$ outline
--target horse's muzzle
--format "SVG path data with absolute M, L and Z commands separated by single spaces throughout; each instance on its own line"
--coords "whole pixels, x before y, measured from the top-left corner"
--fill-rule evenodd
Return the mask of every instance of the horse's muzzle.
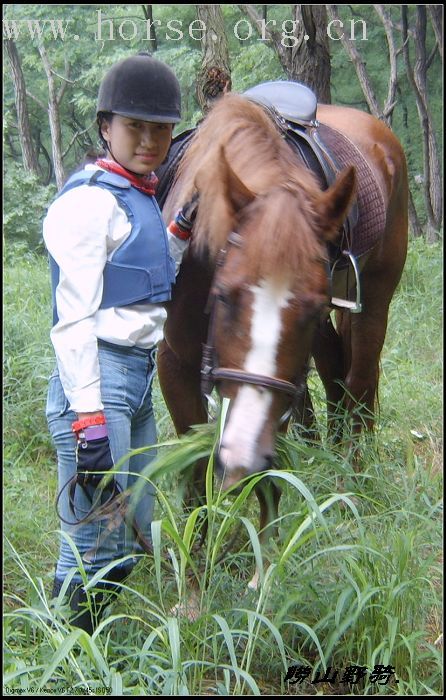
M 216 474 L 221 481 L 222 490 L 227 490 L 235 485 L 247 477 L 252 476 L 261 472 L 271 469 L 273 462 L 273 456 L 271 455 L 264 456 L 261 461 L 255 469 L 249 468 L 242 465 L 228 469 L 221 459 L 218 452 L 215 459 Z

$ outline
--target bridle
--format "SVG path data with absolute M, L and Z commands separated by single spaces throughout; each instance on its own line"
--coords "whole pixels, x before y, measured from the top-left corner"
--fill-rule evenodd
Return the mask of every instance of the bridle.
M 262 387 L 290 395 L 290 406 L 282 417 L 281 423 L 289 417 L 295 404 L 305 391 L 306 386 L 307 368 L 304 372 L 302 378 L 297 384 L 275 377 L 247 372 L 242 370 L 217 366 L 217 358 L 214 344 L 216 315 L 216 307 L 220 299 L 220 295 L 216 281 L 219 271 L 223 266 L 227 255 L 228 246 L 243 247 L 243 236 L 233 231 L 228 238 L 226 247 L 220 251 L 216 264 L 216 269 L 206 308 L 206 312 L 210 315 L 207 341 L 203 346 L 201 373 L 201 393 L 210 402 L 213 388 L 221 381 L 230 381 Z

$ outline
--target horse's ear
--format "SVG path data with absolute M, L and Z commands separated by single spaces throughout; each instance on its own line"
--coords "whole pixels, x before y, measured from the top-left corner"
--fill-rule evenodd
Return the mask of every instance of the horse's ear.
M 220 152 L 220 164 L 226 189 L 226 193 L 229 201 L 232 205 L 236 214 L 255 199 L 255 194 L 242 182 L 229 163 L 227 159 L 224 147 L 221 145 Z
M 322 193 L 317 203 L 318 222 L 322 235 L 325 240 L 333 240 L 336 236 L 348 212 L 354 198 L 356 191 L 356 181 L 355 168 L 352 166 L 344 169 L 337 178 L 334 184 L 327 190 Z

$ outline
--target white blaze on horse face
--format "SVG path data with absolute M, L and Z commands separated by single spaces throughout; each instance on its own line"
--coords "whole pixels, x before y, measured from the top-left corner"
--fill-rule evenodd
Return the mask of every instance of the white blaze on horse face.
M 250 385 L 241 385 L 232 406 L 228 421 L 223 434 L 219 456 L 225 471 L 225 479 L 230 482 L 230 472 L 242 469 L 249 471 L 262 468 L 261 464 L 256 463 L 260 456 L 257 451 L 259 438 L 266 422 L 273 398 L 272 390 Z M 244 363 L 243 370 L 248 373 L 274 377 L 277 373 L 277 353 L 282 331 L 282 311 L 287 305 L 292 296 L 288 288 L 276 281 L 262 280 L 261 284 L 249 287 L 253 297 L 252 315 L 250 332 L 251 346 Z

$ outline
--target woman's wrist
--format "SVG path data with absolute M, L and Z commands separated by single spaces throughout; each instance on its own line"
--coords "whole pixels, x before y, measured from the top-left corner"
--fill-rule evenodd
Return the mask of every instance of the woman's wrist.
M 95 426 L 105 426 L 106 422 L 106 419 L 103 411 L 95 411 L 97 412 L 84 413 L 80 413 L 76 415 L 78 416 L 77 420 L 72 423 L 72 431 L 78 435 L 87 428 Z
M 83 420 L 81 419 L 98 416 L 104 417 L 104 412 L 101 410 L 97 410 L 99 411 L 87 412 L 79 412 L 75 415 L 77 415 L 77 420 Z

